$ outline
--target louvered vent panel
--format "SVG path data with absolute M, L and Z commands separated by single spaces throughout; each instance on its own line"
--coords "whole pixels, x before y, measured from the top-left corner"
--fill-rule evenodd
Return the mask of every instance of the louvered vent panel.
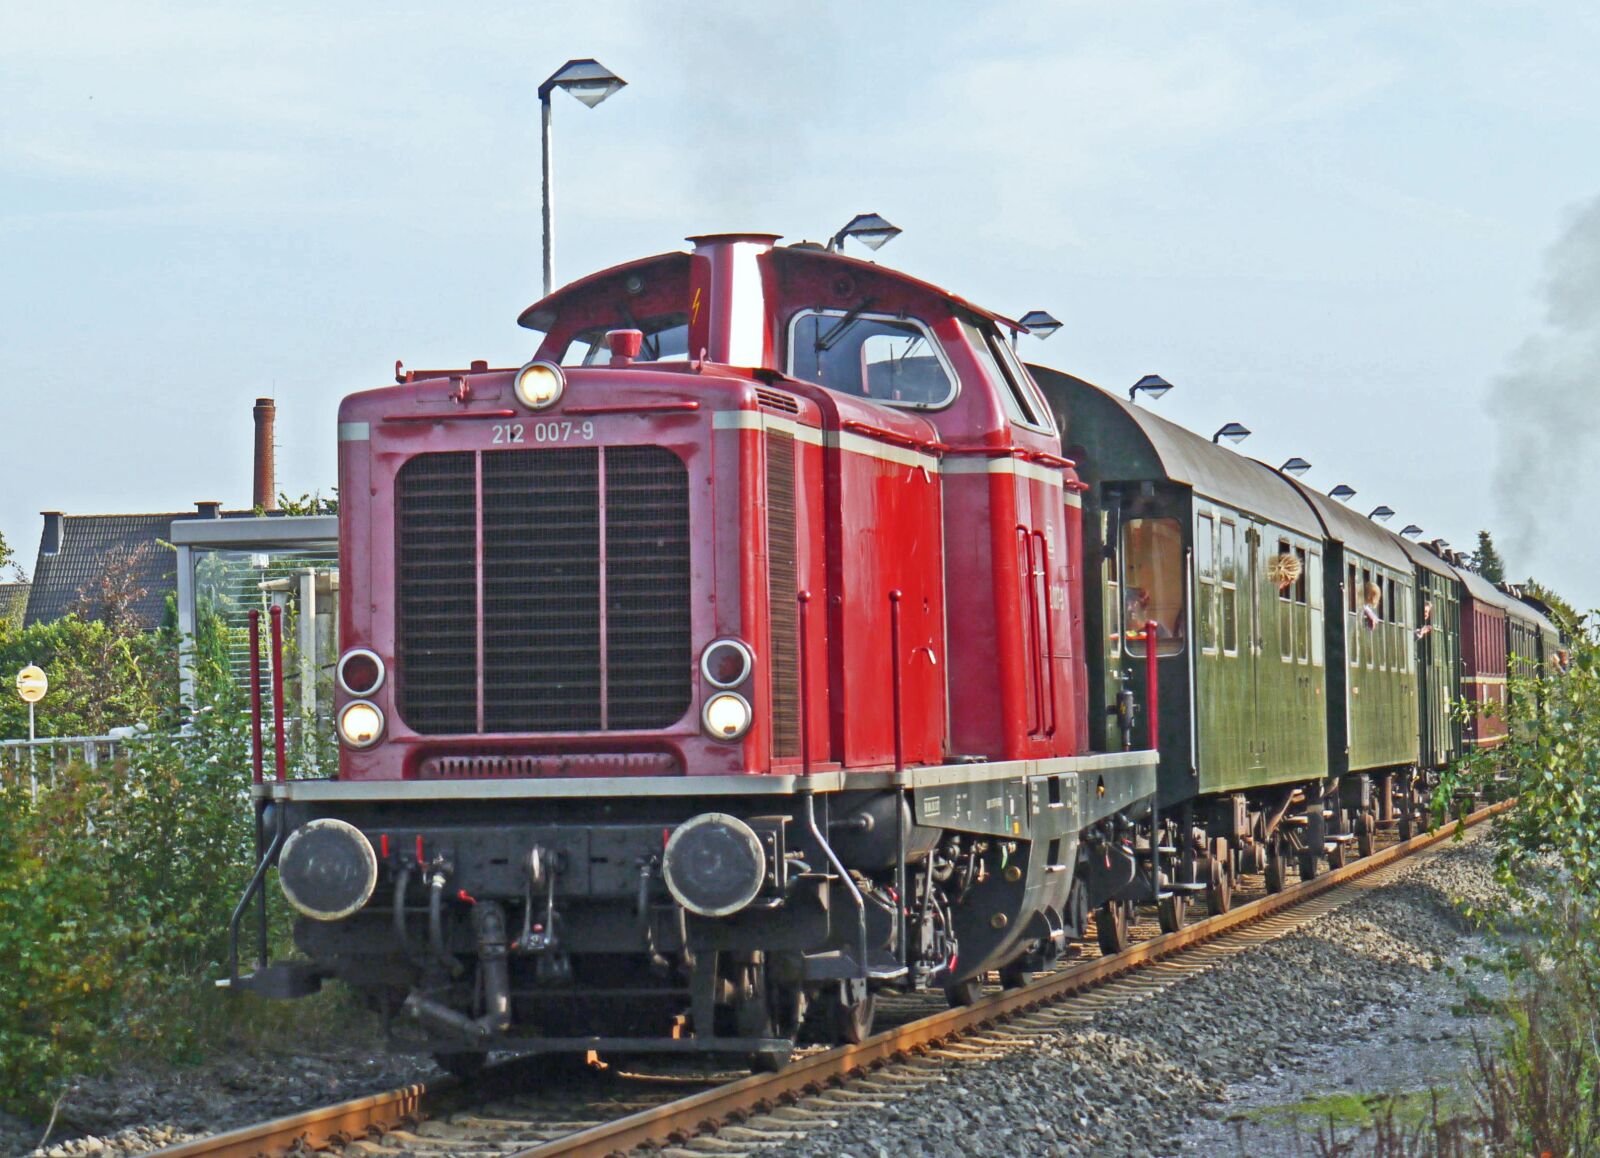
M 398 704 L 401 716 L 420 733 L 459 733 L 476 731 L 476 680 L 475 455 L 471 452 L 420 455 L 407 462 L 397 475 L 398 558 L 397 581 Z
M 592 731 L 601 728 L 600 599 L 600 450 L 593 448 L 562 448 L 534 451 L 487 452 L 483 454 L 485 690 L 485 731 L 492 732 Z
M 675 723 L 687 709 L 691 693 L 690 578 L 687 472 L 682 460 L 660 446 L 609 447 L 605 453 L 607 616 L 608 727 L 612 729 L 661 728 Z
M 397 634 L 400 641 L 400 715 L 421 734 L 467 734 L 486 733 L 580 732 L 667 727 L 690 707 L 692 665 L 689 614 L 688 470 L 676 455 L 656 446 L 485 452 L 473 453 L 428 454 L 411 459 L 397 475 L 398 544 Z M 477 518 L 482 506 L 482 705 L 478 704 L 478 603 Z
M 767 498 L 768 550 L 773 721 L 773 756 L 781 759 L 800 755 L 797 576 L 797 531 L 795 511 L 795 463 L 794 440 L 789 434 L 767 433 Z

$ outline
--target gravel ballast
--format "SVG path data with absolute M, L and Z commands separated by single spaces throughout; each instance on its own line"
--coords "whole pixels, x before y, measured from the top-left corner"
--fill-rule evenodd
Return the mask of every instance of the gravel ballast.
M 886 1158 L 891 1155 L 968 1156 L 976 1152 L 1082 1155 L 1235 1154 L 1237 1126 L 1223 1121 L 1251 1105 L 1272 1105 L 1322 1092 L 1414 1089 L 1454 1079 L 1469 1052 L 1470 1026 L 1446 1012 L 1454 987 L 1441 968 L 1474 946 L 1473 933 L 1458 911 L 1462 900 L 1484 903 L 1494 896 L 1489 841 L 1477 839 L 1401 869 L 1399 879 L 1285 936 L 1221 961 L 1208 970 L 994 1061 L 950 1065 L 945 1081 L 867 1112 L 845 1113 L 837 1123 L 768 1153 L 789 1158 Z M 1260 1133 L 1248 1134 L 1252 1153 L 1283 1152 L 1260 1149 Z

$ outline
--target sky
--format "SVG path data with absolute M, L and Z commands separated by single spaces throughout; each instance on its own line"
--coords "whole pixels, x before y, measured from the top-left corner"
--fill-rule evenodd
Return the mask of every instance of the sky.
M 1363 511 L 1381 503 L 1462 549 L 1491 528 L 1514 578 L 1532 573 L 1584 607 L 1600 606 L 1600 544 L 1583 515 L 1600 496 L 1600 69 L 1600 11 L 1587 4 L 1465 1 L 1315 6 L 1216 0 L 782 5 L 679 0 L 354 4 L 13 0 L 0 11 L 0 529 L 31 563 L 44 508 L 83 513 L 183 510 L 199 499 L 249 505 L 252 400 L 277 398 L 280 490 L 325 493 L 335 484 L 335 411 L 341 395 L 388 382 L 397 357 L 413 367 L 520 364 L 536 343 L 514 318 L 540 291 L 538 83 L 570 57 L 596 56 L 630 84 L 594 111 L 558 92 L 554 108 L 556 281 L 681 245 L 688 234 L 754 229 L 820 240 L 857 212 L 878 211 L 906 231 L 876 257 L 1006 314 L 1044 307 L 1066 323 L 1050 340 L 1024 339 L 1024 354 L 1119 390 L 1152 371 L 1176 383 L 1158 410 L 1204 433 L 1235 419 L 1255 432 L 1239 449 L 1274 463 L 1296 454 L 1315 464 L 1307 483 L 1354 486 Z

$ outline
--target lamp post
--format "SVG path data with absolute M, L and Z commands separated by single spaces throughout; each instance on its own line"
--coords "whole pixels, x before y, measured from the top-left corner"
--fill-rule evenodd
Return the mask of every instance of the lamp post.
M 558 88 L 564 89 L 588 107 L 593 108 L 627 83 L 590 57 L 568 61 L 539 87 L 538 93 L 541 104 L 543 265 L 543 292 L 548 297 L 553 288 L 552 183 L 551 172 L 552 92 Z
M 28 704 L 29 718 L 29 759 L 30 785 L 33 798 L 37 800 L 36 757 L 34 743 L 36 738 L 35 727 L 35 705 L 48 691 L 48 679 L 45 672 L 34 664 L 28 664 L 16 675 L 16 688 L 19 696 Z
M 1157 374 L 1146 374 L 1128 389 L 1128 398 L 1130 402 L 1136 401 L 1136 395 L 1142 392 L 1148 395 L 1152 401 L 1157 400 L 1173 388 L 1172 384 Z
M 1232 444 L 1239 444 L 1252 433 L 1248 428 L 1237 422 L 1228 422 L 1213 435 L 1211 441 L 1219 445 L 1221 440 L 1225 438 Z
M 854 238 L 875 252 L 903 231 L 876 213 L 863 213 L 855 216 L 831 237 L 826 248 L 830 251 L 841 254 L 845 238 Z
M 1308 471 L 1313 466 L 1310 462 L 1297 456 L 1289 458 L 1279 469 L 1281 473 L 1287 474 L 1298 478 Z

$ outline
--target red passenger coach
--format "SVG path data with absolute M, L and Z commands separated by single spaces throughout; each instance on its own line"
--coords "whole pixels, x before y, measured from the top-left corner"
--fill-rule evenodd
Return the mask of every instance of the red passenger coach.
M 407 373 L 397 385 L 349 397 L 339 412 L 342 592 L 338 778 L 259 787 L 264 866 L 276 864 L 304 956 L 230 981 L 268 994 L 298 996 L 334 976 L 360 987 L 393 1021 L 397 1040 L 465 1068 L 486 1050 L 727 1050 L 779 1065 L 807 1019 L 824 1038 L 857 1039 L 869 1029 L 876 990 L 936 986 L 965 1001 L 986 969 L 1014 978 L 1055 958 L 1095 906 L 1131 890 L 1132 835 L 1154 792 L 1154 753 L 1089 751 L 1085 700 L 1080 485 L 1050 411 L 1004 336 L 1015 324 L 893 270 L 763 235 L 728 235 L 586 277 L 527 309 L 520 321 L 545 337 L 522 369 Z

